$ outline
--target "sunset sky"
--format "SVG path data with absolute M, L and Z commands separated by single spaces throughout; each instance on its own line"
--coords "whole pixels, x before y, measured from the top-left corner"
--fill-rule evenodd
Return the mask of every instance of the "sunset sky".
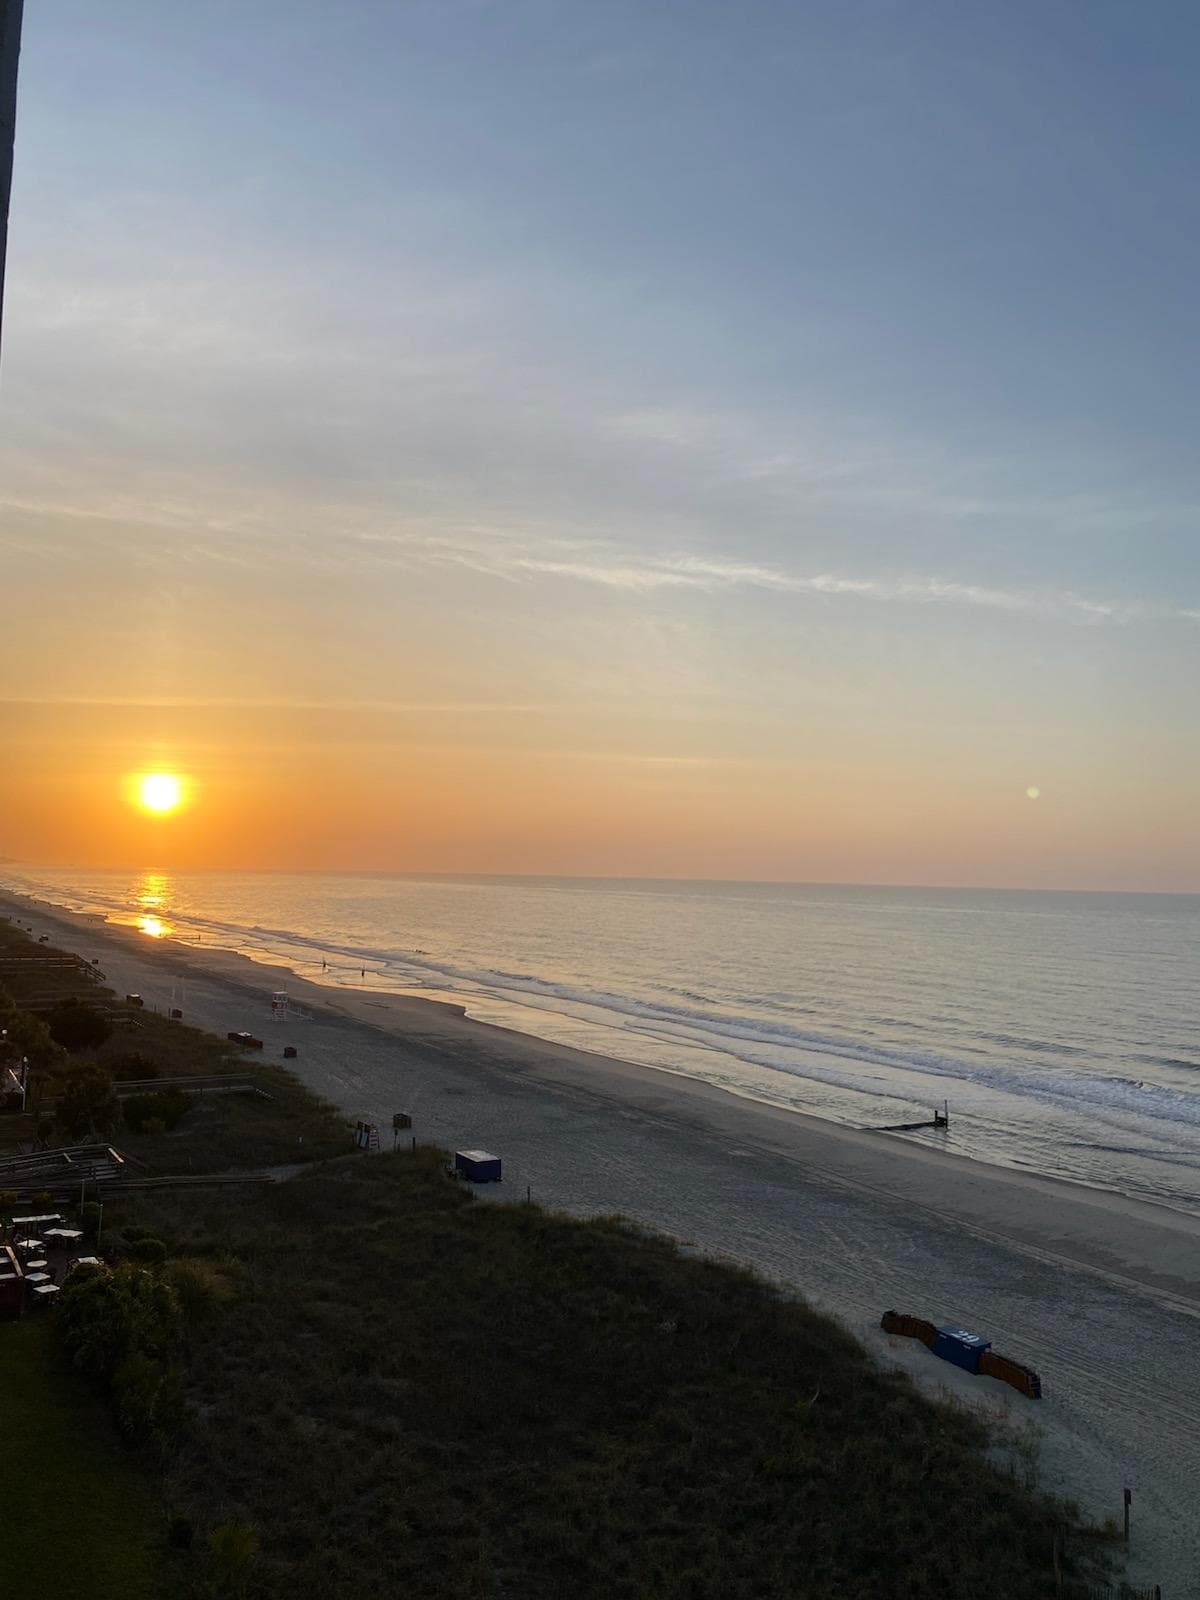
M 1200 9 L 1080 0 L 1008 4 L 513 0 L 57 1 L 26 6 L 0 386 L 0 856 L 86 864 L 586 873 L 1200 890 L 1200 454 L 1196 449 Z M 129 803 L 130 774 L 183 774 L 186 803 L 158 818 Z

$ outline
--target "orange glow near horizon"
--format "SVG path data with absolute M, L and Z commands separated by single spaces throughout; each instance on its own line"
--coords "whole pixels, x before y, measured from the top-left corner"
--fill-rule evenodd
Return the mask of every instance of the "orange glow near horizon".
M 441 714 L 183 708 L 164 718 L 159 707 L 0 706 L 6 773 L 0 852 L 12 861 L 143 870 L 135 914 L 174 923 L 169 874 L 197 871 L 383 871 L 595 875 L 1090 888 L 1189 890 L 1198 880 L 1194 815 L 1187 796 L 1200 769 L 1193 753 L 1173 758 L 1187 781 L 1167 790 L 1147 786 L 1143 774 L 1161 764 L 1149 743 L 1115 771 L 1101 749 L 1063 750 L 1023 728 L 996 727 L 963 757 L 961 732 L 871 731 L 832 719 L 803 743 L 780 746 L 769 719 L 739 723 L 732 752 L 727 731 L 696 722 L 669 729 L 632 712 L 613 723 L 532 713 L 479 727 Z M 180 804 L 168 813 L 141 804 L 143 780 L 169 776 L 180 784 Z

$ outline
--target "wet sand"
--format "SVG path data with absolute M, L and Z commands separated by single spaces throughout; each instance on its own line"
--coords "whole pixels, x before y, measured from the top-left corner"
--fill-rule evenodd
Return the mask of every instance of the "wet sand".
M 904 1366 L 924 1385 L 1041 1426 L 1045 1485 L 1077 1499 L 1087 1514 L 1120 1518 L 1124 1481 L 1134 1487 L 1131 1580 L 1161 1583 L 1169 1596 L 1200 1593 L 1200 1531 L 1193 1512 L 1200 1496 L 1200 1219 L 1118 1195 L 967 1160 L 954 1154 L 954 1131 L 911 1138 L 843 1128 L 670 1074 L 478 1023 L 441 1002 L 315 984 L 227 951 L 164 940 L 4 893 L 0 908 L 100 964 L 109 985 L 220 1034 L 245 1027 L 264 1039 L 271 1058 L 293 1043 L 300 1078 L 351 1116 L 376 1122 L 387 1148 L 393 1111 L 409 1112 L 418 1138 L 454 1147 L 485 1147 L 504 1157 L 504 1184 L 479 1191 L 488 1200 L 525 1198 L 575 1214 L 619 1211 L 702 1249 L 750 1264 L 846 1322 L 882 1359 Z M 877 1319 L 888 1306 L 971 1328 L 1042 1375 L 1045 1400 L 1031 1404 L 992 1379 L 971 1379 L 912 1343 L 883 1335 Z M 308 1017 L 272 1018 L 269 994 L 283 988 Z

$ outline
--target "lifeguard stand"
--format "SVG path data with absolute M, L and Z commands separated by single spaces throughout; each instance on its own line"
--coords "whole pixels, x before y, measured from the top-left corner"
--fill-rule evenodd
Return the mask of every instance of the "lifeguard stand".
M 281 1021 L 304 1022 L 312 1019 L 312 1014 L 291 1000 L 287 991 L 274 991 L 271 998 L 270 1016 L 272 1021 Z

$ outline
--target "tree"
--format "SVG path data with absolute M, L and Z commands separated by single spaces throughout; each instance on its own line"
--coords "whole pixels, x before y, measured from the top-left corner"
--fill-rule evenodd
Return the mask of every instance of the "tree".
M 166 1261 L 168 1253 L 167 1246 L 162 1239 L 152 1236 L 145 1236 L 129 1242 L 127 1252 L 131 1260 L 147 1265 L 160 1265 Z
M 112 1270 L 102 1267 L 74 1268 L 64 1284 L 55 1307 L 55 1324 L 73 1364 L 96 1379 L 111 1380 L 121 1363 L 133 1353 L 164 1361 L 173 1350 L 179 1335 L 181 1318 L 178 1298 L 170 1284 L 160 1275 L 126 1262 Z
M 178 1296 L 162 1275 L 125 1263 L 113 1270 L 101 1267 L 75 1268 L 63 1286 L 55 1308 L 55 1328 L 72 1363 L 110 1391 L 120 1425 L 131 1437 L 152 1438 L 168 1432 L 179 1415 L 178 1381 L 170 1359 L 179 1339 L 182 1320 Z
M 6 1033 L 9 1042 L 15 1049 L 18 1055 L 25 1057 L 34 1069 L 47 1067 L 63 1056 L 63 1050 L 52 1037 L 46 1025 L 34 1015 L 12 1008 L 0 1011 L 0 1029 Z
M 68 999 L 60 1002 L 51 1010 L 48 1020 L 49 1032 L 55 1041 L 68 1050 L 96 1049 L 106 1041 L 112 1032 L 112 1025 L 108 1018 L 78 999 Z
M 130 1349 L 127 1315 L 114 1273 L 103 1267 L 74 1268 L 67 1278 L 57 1299 L 55 1322 L 56 1329 L 73 1364 L 89 1376 L 106 1383 Z
M 56 1121 L 69 1137 L 79 1139 L 86 1134 L 95 1140 L 101 1130 L 108 1130 L 114 1124 L 120 1109 L 113 1087 L 111 1075 L 95 1062 L 84 1062 L 72 1066 L 66 1075 L 56 1111 Z

